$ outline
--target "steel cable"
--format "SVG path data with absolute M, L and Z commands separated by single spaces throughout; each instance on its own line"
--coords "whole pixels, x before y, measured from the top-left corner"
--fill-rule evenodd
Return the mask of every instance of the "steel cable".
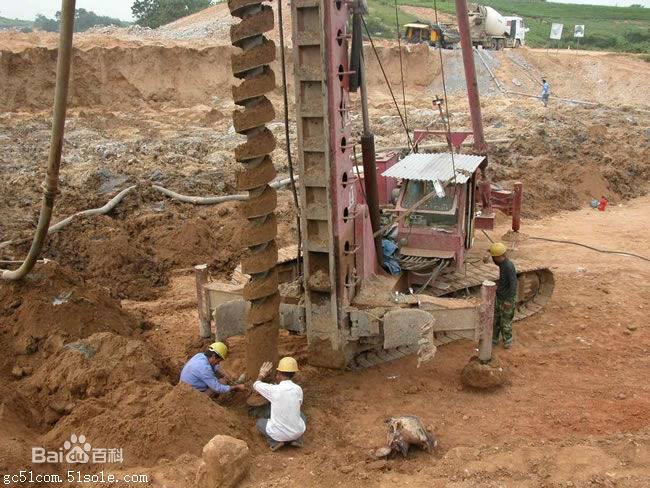
M 370 33 L 364 18 L 361 16 L 362 21 L 367 35 L 369 39 L 374 53 L 392 98 L 405 131 L 408 139 L 409 146 L 413 151 L 413 144 L 406 123 L 402 114 L 395 96 L 382 63 L 380 59 L 372 37 Z
M 302 266 L 301 259 L 301 247 L 302 239 L 300 221 L 300 209 L 296 184 L 294 176 L 294 170 L 291 149 L 289 123 L 288 98 L 288 91 L 286 75 L 286 67 L 284 37 L 284 31 L 282 9 L 282 4 L 283 0 L 278 0 L 278 12 L 279 38 L 281 58 L 281 68 L 283 91 L 284 113 L 285 142 L 288 161 L 289 175 L 291 182 L 291 187 L 294 203 L 296 210 L 297 238 L 298 242 L 297 251 L 297 260 L 298 276 L 302 275 L 301 270 Z
M 403 99 L 404 113 L 405 125 L 408 134 L 408 117 L 406 104 L 405 93 L 405 88 L 403 66 L 402 54 L 401 45 L 401 36 L 399 26 L 399 20 L 397 0 L 395 0 L 395 9 L 396 29 L 396 33 L 398 44 L 400 67 L 401 82 Z

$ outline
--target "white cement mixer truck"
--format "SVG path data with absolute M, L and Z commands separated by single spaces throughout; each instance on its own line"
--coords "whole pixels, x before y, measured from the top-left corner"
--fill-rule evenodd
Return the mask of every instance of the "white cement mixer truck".
M 519 47 L 525 43 L 525 34 L 529 29 L 525 27 L 522 17 L 510 16 L 504 17 L 492 7 L 472 4 L 469 8 L 470 31 L 472 40 L 474 46 L 499 50 L 505 47 Z

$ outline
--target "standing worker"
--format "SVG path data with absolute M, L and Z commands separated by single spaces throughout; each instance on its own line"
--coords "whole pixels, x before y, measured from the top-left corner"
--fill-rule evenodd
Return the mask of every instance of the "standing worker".
M 224 372 L 220 369 L 220 363 L 228 356 L 228 348 L 223 342 L 216 342 L 209 346 L 207 352 L 201 352 L 195 355 L 186 363 L 181 372 L 180 379 L 181 382 L 188 384 L 197 390 L 206 393 L 211 397 L 233 391 L 244 391 L 245 385 L 230 385 L 232 379 Z
M 512 347 L 513 340 L 512 331 L 512 324 L 515 312 L 517 287 L 518 283 L 516 271 L 514 264 L 506 255 L 507 247 L 501 242 L 490 245 L 489 251 L 493 261 L 499 268 L 499 276 L 497 284 L 495 310 L 492 342 L 493 346 L 498 345 L 500 336 L 503 337 L 504 348 L 508 349 Z
M 550 94 L 550 86 L 546 79 L 542 79 L 542 88 L 541 99 L 544 104 L 545 107 L 547 107 Z
M 305 416 L 300 412 L 303 400 L 303 392 L 301 387 L 292 381 L 293 377 L 298 370 L 297 361 L 291 357 L 284 357 L 279 361 L 277 369 L 277 376 L 279 383 L 275 385 L 260 381 L 269 375 L 273 367 L 271 362 L 262 363 L 258 377 L 252 386 L 256 391 L 270 402 L 270 418 L 259 418 L 256 424 L 257 428 L 267 440 L 271 450 L 275 451 L 287 443 L 295 447 L 303 447 L 303 435 L 306 429 Z

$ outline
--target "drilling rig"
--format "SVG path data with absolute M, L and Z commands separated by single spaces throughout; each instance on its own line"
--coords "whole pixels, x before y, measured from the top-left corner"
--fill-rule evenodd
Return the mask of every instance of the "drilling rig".
M 230 11 L 242 21 L 231 28 L 232 41 L 241 51 L 233 56 L 233 74 L 243 82 L 233 88 L 234 101 L 240 108 L 233 115 L 235 130 L 248 139 L 235 150 L 236 159 L 243 164 L 238 179 L 240 189 L 250 191 L 245 210 L 249 223 L 244 235 L 248 251 L 230 283 L 206 282 L 204 266 L 196 271 L 203 336 L 211 335 L 209 324 L 213 322 L 218 340 L 245 333 L 247 340 L 248 373 L 255 372 L 263 360 L 274 360 L 277 355 L 277 327 L 307 336 L 309 361 L 311 365 L 334 368 L 367 367 L 418 352 L 432 354 L 436 346 L 462 338 L 478 341 L 480 359 L 490 360 L 496 266 L 466 260 L 476 229 L 493 229 L 495 207 L 513 213 L 513 230 L 518 231 L 522 197 L 522 186 L 518 184 L 512 192 L 494 190 L 486 176 L 487 148 L 484 137 L 466 1 L 456 0 L 457 12 L 472 125 L 472 132 L 442 132 L 449 144 L 450 153 L 410 154 L 398 162 L 396 154 L 375 160 L 374 139 L 365 130 L 368 115 L 365 111 L 362 144 L 364 168 L 363 178 L 354 170 L 352 133 L 350 119 L 350 85 L 353 77 L 363 73 L 363 63 L 351 67 L 349 21 L 359 3 L 340 0 L 292 0 L 291 9 L 297 142 L 302 263 L 296 263 L 296 248 L 278 250 L 273 240 L 276 232 L 275 191 L 268 185 L 276 174 L 269 155 L 275 144 L 265 124 L 274 119 L 274 109 L 265 95 L 276 84 L 269 66 L 275 55 L 275 44 L 263 34 L 273 28 L 273 12 L 259 0 L 229 0 Z M 553 275 L 547 268 L 517 264 L 521 267 L 518 312 L 519 319 L 540 310 L 553 292 Z M 399 197 L 392 211 L 398 224 L 396 241 L 400 248 L 401 275 L 389 275 L 381 267 L 382 249 L 378 213 L 380 203 L 388 204 L 388 189 L 401 182 Z M 460 143 L 471 134 L 474 154 L 460 154 Z M 416 143 L 433 134 L 427 130 L 412 132 Z M 360 75 L 362 107 L 364 103 L 364 79 Z

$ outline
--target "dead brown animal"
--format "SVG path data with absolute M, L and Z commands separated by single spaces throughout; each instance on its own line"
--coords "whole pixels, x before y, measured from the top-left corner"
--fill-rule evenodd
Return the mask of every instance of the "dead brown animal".
M 377 449 L 372 454 L 378 458 L 387 457 L 393 453 L 401 453 L 405 458 L 411 445 L 414 445 L 427 452 L 429 452 L 437 446 L 437 441 L 433 435 L 425 428 L 422 422 L 418 417 L 412 416 L 402 416 L 398 417 L 392 417 L 386 420 L 388 426 L 387 445 Z

